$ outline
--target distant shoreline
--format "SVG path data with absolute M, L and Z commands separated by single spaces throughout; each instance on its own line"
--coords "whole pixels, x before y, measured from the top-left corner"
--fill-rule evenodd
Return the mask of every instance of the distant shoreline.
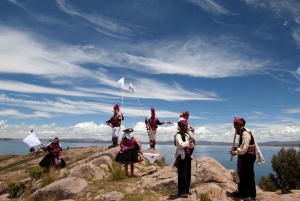
M 281 141 L 283 142 L 277 141 L 272 141 L 268 142 L 263 142 L 259 143 L 259 146 L 275 146 L 280 147 L 278 146 L 287 147 L 299 147 L 300 149 L 300 141 Z M 60 139 L 61 142 L 78 143 L 109 143 L 112 141 L 93 139 L 78 139 L 74 138 L 76 139 Z M 197 145 L 209 145 L 213 146 L 215 145 L 228 146 L 232 146 L 232 143 L 228 142 L 220 142 L 202 141 L 197 141 Z M 6 138 L 0 138 L 0 141 L 21 141 L 24 139 Z M 157 141 L 157 144 L 162 144 L 171 145 L 175 143 L 172 141 Z M 51 139 L 39 139 L 42 141 L 51 141 Z M 147 142 L 141 142 L 144 143 L 149 143 Z

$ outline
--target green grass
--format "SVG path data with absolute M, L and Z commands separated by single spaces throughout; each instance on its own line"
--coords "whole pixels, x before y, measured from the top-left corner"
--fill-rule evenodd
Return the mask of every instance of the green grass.
M 5 166 L 0 168 L 0 171 L 4 171 L 10 169 L 13 171 L 14 170 L 18 170 L 18 168 L 13 168 L 15 167 L 31 161 L 32 159 L 33 158 L 28 158 L 26 159 L 17 161 L 17 162 L 9 164 L 10 165 Z M 19 167 L 22 169 L 24 169 L 24 167 Z
M 18 155 L 4 155 L 6 156 L 1 156 L 0 159 L 0 163 L 4 161 L 18 157 L 20 156 Z

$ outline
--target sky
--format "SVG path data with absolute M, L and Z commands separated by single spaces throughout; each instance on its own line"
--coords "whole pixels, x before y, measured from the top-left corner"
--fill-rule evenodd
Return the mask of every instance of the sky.
M 233 0 L 229 1 L 213 0 L 125 0 L 106 1 L 90 0 L 85 1 L 77 0 L 36 1 L 32 0 L 2 0 L 0 4 L 0 138 L 26 138 L 32 129 L 40 139 L 63 138 L 92 138 L 104 140 L 111 140 L 111 128 L 105 124 L 113 114 L 113 107 L 118 101 L 124 117 L 121 128 L 134 128 L 133 135 L 144 141 L 148 140 L 144 122 L 145 117 L 150 117 L 150 107 L 155 107 L 157 118 L 161 121 L 170 120 L 173 124 L 158 126 L 157 141 L 172 140 L 177 130 L 177 122 L 182 111 L 186 110 L 190 112 L 189 122 L 195 128 L 195 137 L 197 141 L 232 142 L 234 134 L 232 122 L 235 116 L 244 118 L 257 141 L 292 141 L 299 140 L 300 128 L 300 4 L 298 0 Z M 117 81 L 126 75 L 124 87 L 117 87 Z M 128 90 L 130 80 L 134 88 L 134 93 Z

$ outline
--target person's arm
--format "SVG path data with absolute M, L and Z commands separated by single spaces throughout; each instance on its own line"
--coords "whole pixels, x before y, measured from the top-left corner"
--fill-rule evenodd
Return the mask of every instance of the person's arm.
M 111 118 L 107 121 L 106 122 L 107 125 L 113 122 L 113 118 Z
M 242 135 L 242 141 L 241 145 L 237 148 L 236 153 L 236 154 L 240 155 L 244 155 L 247 151 L 248 150 L 251 138 L 251 134 L 250 136 L 249 132 L 244 131 Z
M 124 119 L 124 117 L 122 113 L 121 114 L 122 122 Z
M 189 142 L 190 144 L 189 140 L 186 140 L 185 143 L 182 139 L 181 135 L 180 134 L 176 134 L 175 138 L 176 142 L 176 146 L 179 148 L 182 148 L 189 147 Z
M 160 122 L 157 118 L 156 124 L 158 125 L 162 125 L 164 123 Z

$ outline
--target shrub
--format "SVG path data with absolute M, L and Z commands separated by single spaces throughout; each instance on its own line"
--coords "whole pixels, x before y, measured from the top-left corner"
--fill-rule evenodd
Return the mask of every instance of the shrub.
M 279 187 L 282 191 L 282 193 L 289 193 L 291 189 L 300 189 L 300 151 L 297 152 L 294 148 L 290 148 L 286 150 L 283 148 L 281 148 L 277 155 L 273 155 L 273 156 L 271 161 L 273 170 L 276 172 L 276 176 L 275 176 L 271 174 L 267 177 L 268 178 L 262 177 L 259 183 L 259 185 L 262 189 L 270 191 L 276 191 Z
M 9 197 L 12 198 L 20 197 L 21 193 L 22 195 L 25 190 L 25 186 L 22 182 L 21 184 L 12 183 L 11 185 L 10 183 L 8 187 Z
M 58 173 L 52 166 L 48 172 L 44 172 L 43 177 L 42 187 L 44 187 L 57 180 L 58 176 L 59 173 Z
M 113 165 L 114 167 L 111 171 L 111 178 L 114 180 L 120 180 L 126 178 L 126 175 L 125 170 L 122 164 L 118 163 L 114 163 Z
M 271 173 L 267 176 L 269 177 L 263 177 L 265 176 L 261 177 L 261 178 L 258 185 L 259 187 L 266 191 L 274 192 L 280 188 L 278 185 L 278 181 L 274 174 Z
M 208 194 L 201 194 L 200 196 L 200 200 L 203 201 L 212 201 L 209 196 Z
M 31 169 L 30 168 L 29 175 L 30 177 L 38 179 L 42 176 L 43 172 L 43 169 L 40 167 L 35 167 Z
M 31 153 L 35 152 L 35 148 L 34 147 L 30 147 L 29 152 Z

